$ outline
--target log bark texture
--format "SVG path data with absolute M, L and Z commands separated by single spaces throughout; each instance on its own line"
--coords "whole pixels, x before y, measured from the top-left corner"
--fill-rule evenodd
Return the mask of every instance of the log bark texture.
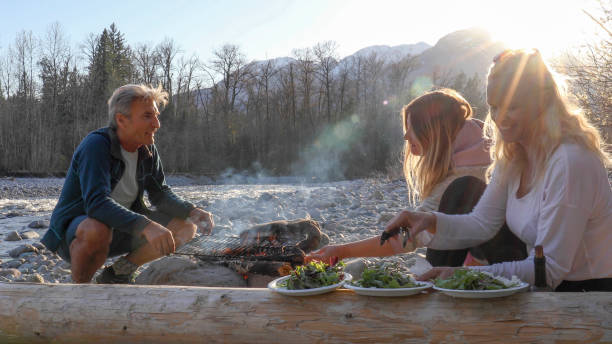
M 562 341 L 585 342 L 612 342 L 612 293 L 522 293 L 498 299 L 457 299 L 435 292 L 399 298 L 387 298 L 359 296 L 348 290 L 340 290 L 323 295 L 304 297 L 283 296 L 264 289 L 232 289 L 193 287 L 44 284 L 0 284 L 0 343 L 187 343 L 246 342 L 310 343 L 437 342 L 551 342 Z

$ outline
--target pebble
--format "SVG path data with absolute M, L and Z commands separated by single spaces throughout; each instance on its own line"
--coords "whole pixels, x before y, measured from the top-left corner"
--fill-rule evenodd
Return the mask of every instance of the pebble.
M 22 272 L 28 272 L 29 270 L 34 268 L 34 265 L 30 263 L 25 263 L 20 266 L 19 269 Z
M 18 258 L 22 258 L 27 260 L 34 257 L 37 257 L 38 254 L 36 252 L 28 251 L 30 252 L 25 252 L 20 254 L 18 257 Z
M 38 273 L 33 273 L 35 274 L 28 275 L 24 280 L 24 282 L 37 283 L 44 283 L 45 281 L 43 277 Z
M 40 236 L 37 232 L 33 231 L 25 231 L 27 232 L 23 232 L 20 234 L 23 239 L 36 239 L 40 237 Z
M 19 241 L 23 239 L 18 232 L 14 231 L 10 231 L 6 236 L 4 240 L 7 241 Z
M 22 274 L 21 273 L 19 270 L 12 268 L 8 268 L 10 269 L 0 269 L 0 276 L 4 277 L 15 278 L 20 278 Z
M 383 200 L 384 198 L 384 196 L 382 192 L 378 190 L 377 190 L 373 192 L 369 199 L 372 200 L 372 199 L 379 200 Z
M 395 215 L 396 214 L 390 213 L 382 213 L 378 218 L 377 223 L 380 224 L 385 224 L 391 220 Z
M 37 220 L 32 222 L 27 226 L 30 228 L 36 229 L 47 228 L 49 227 L 49 221 L 45 220 Z
M 33 246 L 40 250 L 45 250 L 46 248 L 43 244 L 39 242 L 34 242 L 36 243 L 32 243 L 32 247 Z
M 2 267 L 11 269 L 13 268 L 17 268 L 22 265 L 25 261 L 25 259 L 13 259 L 2 264 Z
M 22 253 L 29 252 L 34 252 L 38 253 L 38 249 L 35 247 L 29 244 L 25 244 L 13 249 L 9 252 L 9 256 L 15 258 L 19 257 Z

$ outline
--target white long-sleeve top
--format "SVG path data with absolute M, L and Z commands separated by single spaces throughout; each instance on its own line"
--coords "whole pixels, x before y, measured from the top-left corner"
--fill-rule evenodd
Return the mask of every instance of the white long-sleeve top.
M 530 284 L 534 284 L 534 247 L 542 244 L 546 258 L 547 284 L 555 289 L 563 280 L 574 281 L 612 277 L 612 191 L 605 167 L 594 153 L 577 144 L 564 143 L 559 146 L 549 160 L 545 173 L 526 195 L 520 198 L 516 196 L 520 181 L 520 175 L 502 182 L 496 172 L 472 213 L 465 215 L 450 215 L 434 212 L 437 219 L 437 230 L 428 246 L 435 249 L 459 249 L 475 246 L 492 238 L 506 220 L 511 231 L 527 244 L 529 255 L 525 260 L 501 263 L 475 268 L 510 278 L 514 275 Z

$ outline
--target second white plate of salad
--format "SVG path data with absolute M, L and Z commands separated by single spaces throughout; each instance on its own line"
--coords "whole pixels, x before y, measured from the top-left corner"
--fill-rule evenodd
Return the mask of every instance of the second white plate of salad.
M 390 297 L 394 297 L 407 296 L 417 294 L 424 290 L 432 287 L 432 283 L 428 282 L 418 282 L 418 281 L 414 283 L 418 286 L 407 288 L 381 288 L 371 287 L 367 288 L 356 286 L 349 282 L 344 284 L 344 287 L 351 290 L 360 295 L 375 296 Z
M 427 282 L 415 281 L 408 272 L 403 267 L 396 263 L 383 261 L 383 262 L 368 267 L 361 273 L 361 278 L 352 282 L 345 283 L 344 287 L 352 290 L 358 294 L 362 295 L 375 296 L 392 297 L 405 296 L 417 294 L 426 289 L 432 287 L 432 283 Z

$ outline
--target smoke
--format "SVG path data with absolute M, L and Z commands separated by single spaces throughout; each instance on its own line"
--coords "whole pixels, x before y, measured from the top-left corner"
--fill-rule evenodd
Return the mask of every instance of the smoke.
M 339 180 L 346 179 L 346 171 L 348 167 L 343 161 L 345 156 L 349 151 L 353 151 L 363 143 L 364 131 L 364 126 L 360 115 L 355 114 L 342 121 L 334 125 L 330 125 L 323 129 L 313 142 L 301 152 L 298 160 L 292 164 L 291 170 L 294 175 L 312 179 L 314 181 L 320 181 Z

